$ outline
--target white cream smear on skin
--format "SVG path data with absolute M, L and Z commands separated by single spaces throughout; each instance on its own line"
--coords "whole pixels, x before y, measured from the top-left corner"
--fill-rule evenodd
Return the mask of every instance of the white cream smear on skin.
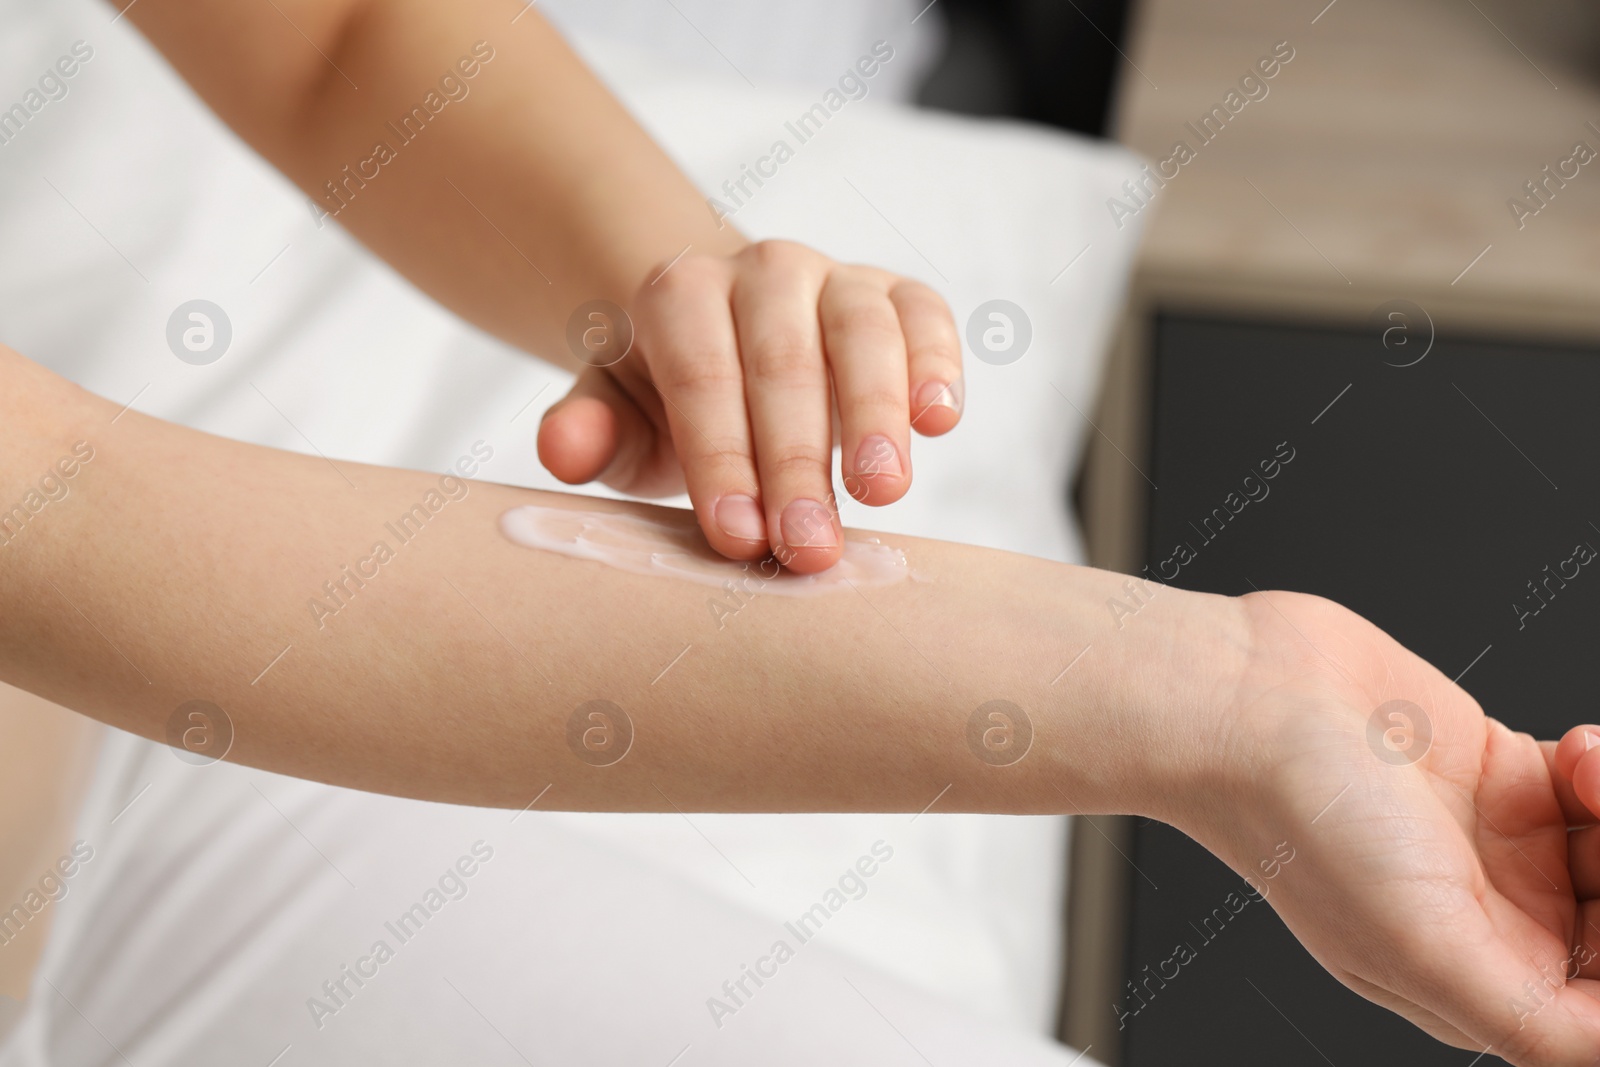
M 781 569 L 773 558 L 746 564 L 720 557 L 710 547 L 690 515 L 680 519 L 649 518 L 621 512 L 591 511 L 528 505 L 507 510 L 500 518 L 500 529 L 509 540 L 523 546 L 604 564 L 632 573 L 682 579 L 720 588 L 725 582 L 754 574 L 763 582 L 762 593 L 799 597 L 855 587 L 879 587 L 903 580 L 911 574 L 904 552 L 871 538 L 845 539 L 841 562 L 821 573 L 801 576 Z

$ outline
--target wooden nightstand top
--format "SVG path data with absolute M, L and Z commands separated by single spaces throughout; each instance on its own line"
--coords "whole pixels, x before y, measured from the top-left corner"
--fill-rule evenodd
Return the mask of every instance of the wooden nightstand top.
M 1411 0 L 1403 5 L 1337 0 L 1327 8 L 1300 0 L 1143 0 L 1121 80 L 1119 138 L 1155 162 L 1170 157 L 1181 139 L 1196 152 L 1154 196 L 1136 291 L 1162 305 L 1346 318 L 1364 315 L 1386 300 L 1405 296 L 1426 306 L 1441 328 L 1600 338 L 1600 157 L 1584 165 L 1570 162 L 1579 141 L 1600 154 L 1600 77 L 1539 47 L 1532 32 L 1486 0 Z M 1193 128 L 1265 56 L 1285 40 L 1295 56 L 1205 144 Z M 1546 168 L 1576 172 L 1520 228 L 1507 202 L 1514 196 L 1535 207 L 1523 184 L 1543 177 Z

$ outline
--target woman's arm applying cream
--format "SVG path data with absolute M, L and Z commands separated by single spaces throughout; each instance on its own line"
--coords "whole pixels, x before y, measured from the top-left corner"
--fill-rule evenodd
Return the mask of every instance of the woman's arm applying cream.
M 1570 971 L 1576 945 L 1594 959 L 1583 920 L 1597 897 L 1593 837 L 1568 831 L 1595 818 L 1555 786 L 1540 746 L 1485 717 L 1468 695 L 1367 622 L 1324 600 L 1279 592 L 1232 600 L 1181 592 L 1095 571 L 910 538 L 858 549 L 849 583 L 830 571 L 810 595 L 747 577 L 738 564 L 682 554 L 682 514 L 326 461 L 209 438 L 101 402 L 0 350 L 0 678 L 115 725 L 158 739 L 196 729 L 207 743 L 223 713 L 234 727 L 229 759 L 366 789 L 465 803 L 612 810 L 1132 811 L 1173 822 L 1231 864 L 1339 980 L 1451 1042 L 1531 1067 L 1593 1062 L 1600 1040 L 1596 979 Z M 1395 721 L 1422 722 L 1432 742 L 1389 748 Z M 601 516 L 577 523 L 559 513 L 576 507 Z M 896 579 L 893 552 L 902 552 L 911 576 Z
M 621 810 L 920 810 L 941 793 L 940 809 L 1007 811 L 1142 810 L 1158 773 L 1153 714 L 1221 704 L 1245 642 L 1242 612 L 1229 600 L 1136 585 L 1140 614 L 1119 626 L 1106 601 L 1129 599 L 1122 576 L 905 537 L 798 597 L 788 576 L 769 584 L 760 567 L 697 557 L 648 572 L 515 543 L 501 528 L 505 513 L 521 506 L 574 507 L 632 517 L 627 552 L 654 537 L 670 555 L 684 514 L 294 455 L 218 439 L 114 407 L 6 352 L 0 403 L 0 512 L 0 677 L 115 726 L 163 740 L 180 705 L 203 700 L 224 710 L 234 729 L 229 759 L 353 787 L 455 802 L 522 807 L 549 786 L 541 807 Z M 605 767 L 607 732 L 632 730 L 625 756 Z M 873 560 L 903 553 L 908 576 Z

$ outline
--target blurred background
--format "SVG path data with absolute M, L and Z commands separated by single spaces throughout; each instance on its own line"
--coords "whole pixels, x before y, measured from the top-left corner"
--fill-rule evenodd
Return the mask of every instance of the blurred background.
M 1097 137 L 1106 135 L 1130 6 L 1126 0 L 943 0 L 938 9 L 948 32 L 944 51 L 918 91 L 917 101 L 925 106 L 981 116 L 1019 118 Z
M 737 221 L 754 236 L 795 236 L 835 254 L 939 279 L 960 323 L 1002 298 L 1032 317 L 1033 353 L 1009 363 L 969 351 L 967 433 L 919 445 L 918 490 L 902 505 L 848 521 L 1093 563 L 1218 593 L 1284 588 L 1323 593 L 1360 611 L 1457 680 L 1497 718 L 1545 737 L 1592 716 L 1600 578 L 1548 579 L 1578 545 L 1600 546 L 1600 430 L 1592 404 L 1600 383 L 1600 28 L 1600 6 L 1577 0 L 1417 0 L 1380 6 L 1367 0 L 825 0 L 767 9 L 701 0 L 541 0 L 541 5 L 708 193 L 755 155 L 874 39 L 894 40 L 898 57 L 873 84 L 874 104 L 848 109 Z M 566 388 L 558 375 L 448 317 L 334 227 L 314 227 L 301 195 L 228 134 L 134 33 L 90 0 L 0 0 L 10 14 L 0 48 L 11 101 L 78 36 L 95 43 L 95 65 L 0 160 L 0 337 L 87 387 L 147 412 L 264 444 L 434 470 L 492 434 L 496 481 L 550 487 L 531 446 L 540 411 Z M 1495 1058 L 1449 1049 L 1345 990 L 1313 963 L 1266 906 L 1208 922 L 1241 880 L 1169 827 L 1115 818 L 1056 822 L 934 813 L 893 834 L 899 873 L 837 932 L 839 952 L 1022 1033 L 1053 1031 L 1106 1064 L 1491 1064 Z M 528 817 L 673 871 L 757 917 L 791 915 L 810 885 L 879 832 L 870 817 L 704 818 L 695 830 L 661 818 Z M 176 305 L 197 296 L 218 301 L 235 320 L 234 349 L 207 368 L 174 361 L 163 330 Z M 1293 451 L 1267 496 L 1234 515 L 1217 510 L 1260 460 Z M 770 891 L 750 892 L 705 843 L 713 839 Z M 128 852 L 145 856 L 163 843 L 123 822 Z M 1180 942 L 1194 955 L 1174 976 L 1167 962 Z M 1181 545 L 1194 555 L 1174 576 L 1163 568 Z M 54 981 L 95 985 L 89 969 Z
M 1579 545 L 1600 546 L 1595 400 L 1600 383 L 1600 171 L 1600 13 L 1600 6 L 1575 0 L 1528 5 L 1499 0 L 1420 0 L 1380 6 L 1353 0 L 1145 0 L 1133 3 L 942 3 L 952 40 L 918 96 L 925 106 L 1027 119 L 1121 142 L 1160 174 L 1106 205 L 1111 218 L 1137 216 L 1146 228 L 1074 500 L 1095 563 L 1131 572 L 1165 565 L 1179 545 L 1195 552 L 1172 584 L 1229 594 L 1282 587 L 1328 595 L 1365 614 L 1463 684 L 1495 718 L 1544 737 L 1592 716 L 1600 582 L 1545 580 Z M 1074 834 L 1064 1035 L 1110 1064 L 1489 1064 L 1498 1058 L 1447 1048 L 1344 989 L 1314 963 L 1267 907 L 1247 908 L 1220 930 L 1208 918 L 1241 880 L 1168 826 L 1098 818 L 1095 832 Z M 1266 499 L 1235 515 L 1215 511 L 1246 472 L 1285 443 L 1296 452 Z M 1179 943 L 1196 953 L 1180 970 L 1167 963 Z M 1271 55 L 1284 59 L 1270 78 L 1255 64 Z M 1426 724 L 1417 726 L 1415 754 L 1427 747 Z

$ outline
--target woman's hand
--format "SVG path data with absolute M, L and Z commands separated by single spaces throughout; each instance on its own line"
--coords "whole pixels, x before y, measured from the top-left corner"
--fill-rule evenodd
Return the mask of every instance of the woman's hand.
M 631 352 L 612 365 L 586 369 L 569 395 L 549 411 L 537 439 L 541 461 L 562 481 L 575 485 L 598 479 L 615 489 L 642 497 L 687 491 L 706 538 L 717 551 L 736 560 L 755 560 L 772 553 L 786 566 L 802 574 L 823 570 L 839 559 L 842 540 L 830 468 L 837 405 L 842 482 L 851 497 L 873 506 L 893 503 L 911 485 L 910 430 L 932 437 L 950 431 L 961 416 L 961 343 L 944 299 L 923 284 L 870 267 L 842 265 L 800 244 L 767 240 L 726 256 L 688 254 L 651 272 L 629 309 L 636 335 Z
M 622 299 L 637 333 L 631 352 L 609 368 L 574 350 L 590 367 L 540 428 L 539 453 L 547 468 L 569 485 L 598 480 L 630 494 L 658 497 L 687 489 L 710 545 L 731 559 L 752 560 L 772 553 L 798 573 L 823 570 L 839 558 L 841 533 L 831 481 L 831 446 L 840 442 L 845 490 L 874 506 L 901 498 L 910 484 L 909 432 L 946 433 L 960 416 L 960 344 L 947 306 L 931 289 L 881 270 L 838 264 L 800 245 L 774 241 L 752 244 L 709 210 L 702 194 L 529 3 L 509 32 L 503 0 L 390 0 L 279 0 L 250 8 L 173 0 L 119 4 L 224 120 L 307 192 L 319 225 L 331 217 L 445 307 L 529 353 L 566 357 L 575 313 L 583 336 L 589 304 Z M 429 137 L 403 140 L 404 166 L 376 168 L 391 157 L 373 149 L 373 132 L 414 106 L 424 91 L 448 97 L 449 118 L 429 125 Z M 328 55 L 337 55 L 339 77 L 327 77 Z M 836 443 L 832 418 L 835 402 L 843 428 Z
M 1245 597 L 1256 635 L 1254 663 L 1244 676 L 1231 726 L 1222 733 L 1220 765 L 1232 768 L 1199 790 L 1207 804 L 1185 798 L 1167 816 L 1253 882 L 1317 959 L 1346 986 L 1409 1019 L 1442 1041 L 1532 1067 L 1600 1063 L 1600 840 L 1592 811 L 1600 809 L 1600 757 L 1586 755 L 1583 733 L 1544 746 L 1484 715 L 1476 702 L 1444 676 L 1357 615 L 1319 598 L 1276 592 Z

